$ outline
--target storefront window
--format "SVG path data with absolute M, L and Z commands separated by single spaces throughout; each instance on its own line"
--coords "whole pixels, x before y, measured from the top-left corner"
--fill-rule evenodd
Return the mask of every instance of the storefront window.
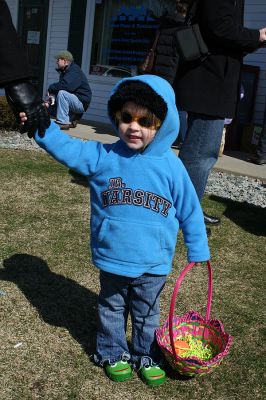
M 91 59 L 90 74 L 122 77 L 135 75 L 137 70 L 137 66 L 142 62 L 153 39 L 154 35 L 159 23 L 159 17 L 168 12 L 173 12 L 175 2 L 171 0 L 96 0 L 96 8 L 94 24 Z

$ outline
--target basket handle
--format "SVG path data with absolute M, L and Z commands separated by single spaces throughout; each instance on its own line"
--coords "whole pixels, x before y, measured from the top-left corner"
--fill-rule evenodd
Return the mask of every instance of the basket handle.
M 196 263 L 195 262 L 191 262 L 182 270 L 176 282 L 173 292 L 170 305 L 169 316 L 169 332 L 171 345 L 175 358 L 177 358 L 176 350 L 175 350 L 173 334 L 173 319 L 174 311 L 176 300 L 177 295 L 182 282 L 187 273 L 194 267 Z M 206 261 L 208 269 L 208 297 L 206 311 L 206 315 L 205 319 L 207 320 L 210 318 L 212 298 L 212 270 L 211 266 L 210 261 Z

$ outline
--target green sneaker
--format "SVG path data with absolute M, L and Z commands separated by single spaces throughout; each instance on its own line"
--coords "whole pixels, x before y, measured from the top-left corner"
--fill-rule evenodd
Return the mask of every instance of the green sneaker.
M 145 383 L 149 386 L 154 386 L 161 385 L 166 379 L 166 375 L 164 370 L 163 370 L 158 366 L 144 366 L 140 369 L 140 373 L 141 377 Z
M 128 362 L 122 360 L 112 364 L 106 364 L 104 368 L 108 377 L 112 380 L 117 382 L 121 382 L 131 378 L 132 376 L 132 369 Z

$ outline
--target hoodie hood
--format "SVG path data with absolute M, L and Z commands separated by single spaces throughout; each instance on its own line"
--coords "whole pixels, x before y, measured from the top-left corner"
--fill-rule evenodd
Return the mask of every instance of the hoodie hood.
M 179 130 L 179 117 L 175 102 L 175 94 L 170 84 L 164 79 L 154 75 L 148 75 L 141 75 L 123 79 L 116 84 L 110 95 L 110 97 L 116 92 L 121 84 L 126 81 L 139 81 L 144 83 L 150 86 L 153 91 L 160 95 L 166 104 L 167 110 L 165 118 L 161 126 L 158 130 L 153 140 L 141 154 L 159 156 L 170 149 L 172 144 L 175 140 L 178 134 Z M 112 124 L 118 136 L 119 136 L 119 132 L 114 120 L 108 110 L 109 117 Z M 134 150 L 129 149 L 130 153 Z

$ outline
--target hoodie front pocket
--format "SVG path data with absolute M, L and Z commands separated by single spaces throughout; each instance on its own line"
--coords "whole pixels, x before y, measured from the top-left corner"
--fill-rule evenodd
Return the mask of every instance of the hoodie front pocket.
M 121 219 L 111 219 L 108 218 L 104 219 L 99 233 L 98 252 L 103 257 L 119 262 L 125 263 L 157 265 L 163 262 L 163 242 L 164 244 L 162 229 L 161 225 L 158 224 L 144 223 L 133 221 L 128 221 Z

